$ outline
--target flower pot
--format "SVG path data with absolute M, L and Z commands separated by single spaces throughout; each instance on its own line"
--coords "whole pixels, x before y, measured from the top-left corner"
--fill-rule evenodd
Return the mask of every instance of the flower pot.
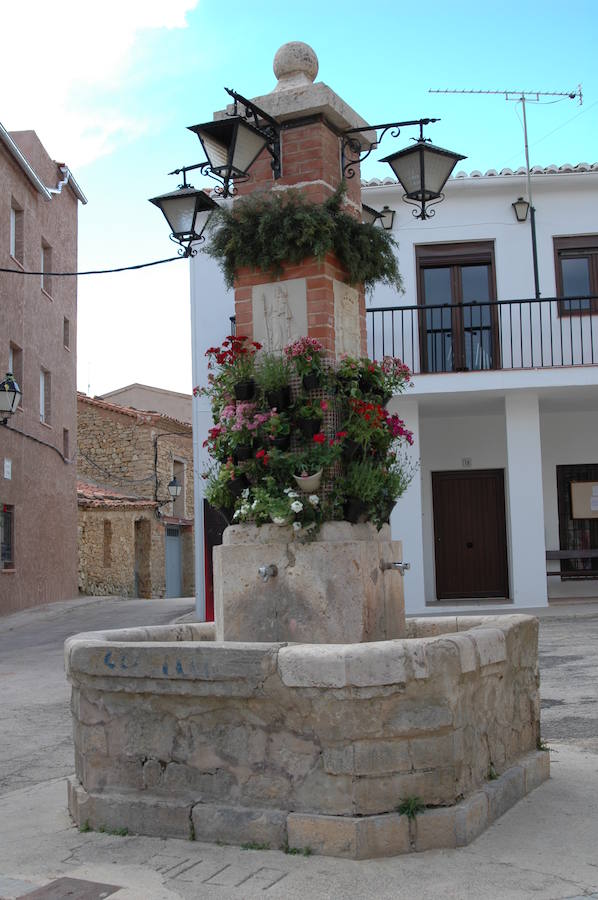
M 343 513 L 345 520 L 353 524 L 366 521 L 367 515 L 367 505 L 362 501 L 356 498 L 353 498 L 346 501 L 343 507 Z
M 303 375 L 302 380 L 303 387 L 307 390 L 313 390 L 319 387 L 321 382 L 321 377 L 319 373 L 315 373 L 311 372 Z
M 289 435 L 279 436 L 272 439 L 272 444 L 274 448 L 281 450 L 288 450 L 290 446 L 290 433 Z
M 362 448 L 359 443 L 349 438 L 345 438 L 342 447 L 342 457 L 345 462 L 350 462 L 362 455 Z
M 288 386 L 266 392 L 266 399 L 267 403 L 270 408 L 275 408 L 279 411 L 288 409 L 291 404 L 291 395 L 290 386 Z
M 272 516 L 270 516 L 272 523 L 279 527 L 284 527 L 289 525 L 289 521 L 287 517 Z
M 243 401 L 248 401 L 254 398 L 256 385 L 254 379 L 240 381 L 235 383 L 234 388 L 234 393 L 236 400 Z
M 313 493 L 318 490 L 322 478 L 323 470 L 321 469 L 315 474 L 307 476 L 300 476 L 294 475 L 294 480 L 301 491 L 307 493 Z
M 234 498 L 238 498 L 249 485 L 248 479 L 243 475 L 237 477 L 233 480 L 231 479 L 228 483 L 228 489 L 230 493 Z
M 305 438 L 310 439 L 321 430 L 322 424 L 322 420 L 318 418 L 312 419 L 303 418 L 298 421 L 299 429 Z
M 253 446 L 250 444 L 246 445 L 240 445 L 235 448 L 233 452 L 233 457 L 236 462 L 245 461 L 251 459 L 253 455 Z

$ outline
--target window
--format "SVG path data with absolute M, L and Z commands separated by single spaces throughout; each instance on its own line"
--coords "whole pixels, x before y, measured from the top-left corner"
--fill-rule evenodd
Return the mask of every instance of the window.
M 598 464 L 579 465 L 557 465 L 557 485 L 560 549 L 574 551 L 598 550 L 598 518 L 573 518 L 573 509 L 571 491 L 571 482 L 598 482 Z M 561 575 L 570 578 L 598 578 L 598 557 L 581 559 L 561 560 Z
M 15 344 L 11 342 L 9 346 L 8 370 L 14 377 L 22 392 L 23 390 L 23 357 L 22 350 Z M 21 406 L 21 398 L 19 401 L 19 409 Z
M 105 568 L 111 568 L 111 555 L 112 533 L 112 524 L 110 520 L 104 520 L 103 527 L 103 563 Z
M 51 423 L 51 375 L 49 371 L 42 369 L 40 372 L 40 422 L 50 426 Z
M 13 199 L 11 203 L 10 214 L 9 250 L 12 257 L 22 264 L 23 262 L 23 211 Z
M 561 299 L 558 305 L 560 315 L 585 315 L 598 312 L 598 235 L 579 236 L 554 238 L 557 293 Z
M 416 247 L 418 286 L 418 303 L 422 308 L 419 319 L 421 368 L 423 372 L 440 372 L 486 370 L 498 367 L 498 325 L 495 301 L 496 295 L 494 269 L 494 255 L 492 241 L 450 244 L 422 245 Z
M 63 322 L 63 344 L 66 349 L 70 349 L 70 322 L 68 318 L 64 317 Z
M 173 463 L 173 477 L 176 478 L 181 487 L 181 491 L 179 495 L 173 502 L 173 515 L 182 518 L 185 516 L 185 466 L 184 462 L 175 460 Z
M 0 508 L 0 568 L 5 569 L 14 569 L 14 506 L 2 505 Z
M 69 460 L 69 451 L 70 439 L 69 430 L 65 428 L 63 431 L 63 455 L 65 459 Z
M 42 241 L 40 266 L 41 278 L 41 288 L 46 294 L 51 295 L 52 291 L 52 279 L 50 274 L 52 270 L 52 248 L 44 241 Z

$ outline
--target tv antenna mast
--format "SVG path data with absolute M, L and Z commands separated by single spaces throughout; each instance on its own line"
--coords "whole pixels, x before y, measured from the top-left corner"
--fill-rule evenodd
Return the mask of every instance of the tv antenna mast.
M 526 107 L 526 103 L 542 103 L 542 98 L 547 97 L 575 99 L 579 98 L 579 106 L 583 103 L 582 87 L 580 83 L 575 91 L 559 92 L 553 91 L 499 90 L 459 89 L 430 89 L 428 93 L 445 94 L 476 95 L 493 95 L 504 96 L 507 101 L 520 102 L 522 106 L 525 156 L 526 164 L 527 189 L 530 212 L 530 217 L 535 293 L 536 299 L 540 298 L 536 237 L 535 214 L 536 210 L 533 204 L 530 167 Z

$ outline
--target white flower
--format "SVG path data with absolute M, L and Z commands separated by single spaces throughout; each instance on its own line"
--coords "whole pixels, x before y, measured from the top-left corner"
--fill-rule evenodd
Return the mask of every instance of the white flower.
M 249 513 L 250 509 L 249 505 L 247 504 L 242 504 L 240 509 L 240 513 L 243 515 L 247 515 Z
M 293 512 L 298 513 L 302 511 L 303 509 L 303 505 L 299 500 L 295 500 L 291 505 L 291 510 L 292 508 Z
M 298 493 L 294 491 L 289 489 L 288 492 L 289 499 L 290 498 L 296 498 L 300 495 Z
M 293 522 L 293 528 L 296 532 L 297 531 L 301 530 L 302 525 L 298 522 Z
M 237 510 L 234 512 L 233 519 L 237 519 L 240 515 L 240 510 Z
M 283 492 L 286 494 L 290 494 L 292 491 L 293 490 L 289 487 L 286 487 Z
M 285 525 L 287 520 L 283 517 L 279 516 L 273 516 L 272 519 L 273 523 L 279 526 Z
M 308 499 L 311 505 L 315 507 L 318 506 L 319 502 L 319 498 L 317 495 L 313 494 L 309 495 Z
M 251 505 L 251 509 L 254 510 L 256 507 L 258 503 L 258 501 L 256 498 Z
M 248 499 L 249 497 L 249 488 L 245 488 L 247 489 L 244 489 L 241 496 L 244 498 L 242 499 Z

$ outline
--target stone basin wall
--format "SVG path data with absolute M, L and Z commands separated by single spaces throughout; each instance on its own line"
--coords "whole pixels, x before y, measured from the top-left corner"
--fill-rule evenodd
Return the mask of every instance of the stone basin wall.
M 216 639 L 220 641 L 288 641 L 327 644 L 385 640 L 403 637 L 405 632 L 403 580 L 398 571 L 386 568 L 388 563 L 402 561 L 402 542 L 391 541 L 390 528 L 387 524 L 378 531 L 374 525 L 339 522 L 325 522 L 313 540 L 306 542 L 296 539 L 291 527 L 243 524 L 230 526 L 224 532 L 222 545 L 213 549 Z M 258 574 L 259 566 L 275 565 L 278 574 L 264 582 Z
M 76 820 L 152 834 L 189 836 L 192 821 L 197 839 L 217 840 L 218 815 L 255 817 L 283 835 L 288 813 L 340 817 L 370 816 L 394 811 L 402 798 L 420 796 L 427 806 L 452 806 L 487 782 L 491 765 L 499 775 L 526 753 L 535 751 L 539 733 L 537 620 L 526 615 L 409 620 L 407 639 L 355 644 L 213 643 L 214 626 L 194 625 L 135 629 L 75 636 L 66 643 L 66 665 L 72 687 L 76 772 L 69 805 Z M 224 824 L 219 839 L 228 840 Z

